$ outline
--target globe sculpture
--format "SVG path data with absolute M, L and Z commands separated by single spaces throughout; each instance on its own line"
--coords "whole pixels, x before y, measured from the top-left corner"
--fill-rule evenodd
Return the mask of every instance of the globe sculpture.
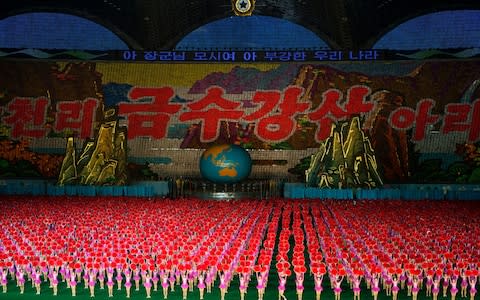
M 251 172 L 252 162 L 250 155 L 245 149 L 237 145 L 221 144 L 223 145 L 214 145 L 205 150 L 202 155 L 200 161 L 200 172 L 204 178 L 214 183 L 224 184 L 233 183 L 238 183 L 247 178 Z

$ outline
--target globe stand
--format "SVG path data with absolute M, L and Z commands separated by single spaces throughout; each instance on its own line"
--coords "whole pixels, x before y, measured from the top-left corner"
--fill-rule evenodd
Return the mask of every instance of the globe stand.
M 281 185 L 277 184 L 273 185 L 271 179 L 252 179 L 246 180 L 240 183 L 231 183 L 219 184 L 211 182 L 201 178 L 195 179 L 186 179 L 187 183 L 184 192 L 184 196 L 202 199 L 226 200 L 243 199 L 268 199 L 282 196 Z

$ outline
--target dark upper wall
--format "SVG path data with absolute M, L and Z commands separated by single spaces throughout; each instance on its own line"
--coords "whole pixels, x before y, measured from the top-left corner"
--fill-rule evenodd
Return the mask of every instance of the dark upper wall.
M 25 12 L 49 11 L 69 13 L 84 17 L 101 24 L 113 31 L 132 48 L 141 49 L 172 49 L 175 44 L 191 31 L 209 22 L 232 15 L 230 0 L 84 0 L 80 1 L 50 0 L 6 0 L 0 2 L 0 19 Z M 282 18 L 298 24 L 314 32 L 321 38 L 328 41 L 334 49 L 369 48 L 380 36 L 402 22 L 416 16 L 430 12 L 455 9 L 480 9 L 480 0 L 460 0 L 456 1 L 440 0 L 266 0 L 257 0 L 254 14 Z

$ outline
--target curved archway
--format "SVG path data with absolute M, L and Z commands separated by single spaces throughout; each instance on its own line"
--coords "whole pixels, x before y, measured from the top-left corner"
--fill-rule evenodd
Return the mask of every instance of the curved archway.
M 69 14 L 53 12 L 33 12 L 31 13 L 24 13 L 8 17 L 0 21 L 0 48 L 25 48 L 48 49 L 102 50 L 124 50 L 129 49 L 128 45 L 114 33 L 110 30 L 99 24 L 85 18 Z
M 286 20 L 272 17 L 255 15 L 248 17 L 230 17 L 211 22 L 196 29 L 188 34 L 179 41 L 175 47 L 176 50 L 263 50 L 328 49 L 332 48 L 327 43 L 311 31 L 299 25 Z
M 409 50 L 463 48 L 480 47 L 480 10 L 450 10 L 432 13 L 413 18 L 400 24 L 382 36 L 374 43 L 373 48 L 378 49 Z

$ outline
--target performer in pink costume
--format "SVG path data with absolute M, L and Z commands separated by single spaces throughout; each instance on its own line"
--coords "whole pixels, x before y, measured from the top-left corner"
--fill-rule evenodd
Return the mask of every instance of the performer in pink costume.
M 239 272 L 238 277 L 239 275 L 239 283 L 240 299 L 243 300 L 244 300 L 245 296 L 246 292 L 247 294 L 248 280 L 248 276 L 249 268 L 247 267 L 243 267 Z
M 121 289 L 123 277 L 122 278 L 122 273 L 121 268 L 118 268 L 117 266 L 116 270 L 116 274 L 115 278 L 117 283 L 117 290 L 120 291 Z
M 412 295 L 413 279 L 413 275 L 411 273 L 407 272 L 407 283 L 406 281 L 407 289 L 407 296 L 411 296 Z
M 153 269 L 155 270 L 150 270 L 153 272 L 152 276 L 153 290 L 155 293 L 158 289 L 159 275 L 157 270 Z
M 419 279 L 415 276 L 412 280 L 412 298 L 413 300 L 417 300 L 419 289 L 420 291 L 419 284 Z
M 477 276 L 471 276 L 469 280 L 470 292 L 470 300 L 474 300 L 475 296 L 477 292 L 476 287 L 477 280 Z
M 108 271 L 107 269 L 107 283 L 108 295 L 109 297 L 113 297 L 113 288 L 114 284 L 113 277 L 113 270 L 109 269 Z
M 442 283 L 443 289 L 443 297 L 447 297 L 447 292 L 449 284 L 449 276 L 448 274 L 444 274 L 443 277 L 443 285 Z
M 385 276 L 384 288 L 387 296 L 391 296 L 392 279 L 392 275 L 387 273 Z
M 58 278 L 58 274 L 57 270 L 54 269 L 52 270 L 51 281 L 53 291 L 53 295 L 56 296 L 58 292 L 58 285 L 59 281 Z
M 181 273 L 179 269 L 177 268 L 176 267 L 174 275 L 176 280 L 175 283 L 176 281 L 176 285 L 181 285 Z
M 161 278 L 161 284 L 163 291 L 163 295 L 164 299 L 167 299 L 168 294 L 169 282 L 169 274 L 167 271 L 163 271 L 163 269 L 160 274 Z
M 84 275 L 83 274 L 84 285 L 84 289 L 88 289 L 89 285 L 89 274 L 87 268 L 85 267 L 84 271 L 83 269 Z
M 200 300 L 203 300 L 204 298 L 204 292 L 206 287 L 205 282 L 205 275 L 203 271 L 199 271 L 197 279 L 198 279 L 198 283 L 197 286 L 199 290 L 199 296 Z
M 95 270 L 92 270 L 88 273 L 90 273 L 89 278 L 89 283 L 90 295 L 91 297 L 95 297 L 95 293 L 96 277 L 97 275 Z
M 151 293 L 152 281 L 151 277 L 150 272 L 147 272 L 145 275 L 144 281 L 143 283 L 146 293 L 146 298 L 151 298 Z
M 333 275 L 333 286 L 334 288 L 335 300 L 340 300 L 341 292 L 342 292 L 341 285 L 342 282 L 344 278 L 344 276 Z
M 433 279 L 434 273 L 431 269 L 430 271 L 427 271 L 426 291 L 426 295 L 427 297 L 431 296 L 432 289 L 433 283 Z
M 407 277 L 403 271 L 401 275 L 400 273 L 400 288 L 402 291 L 405 287 Z
M 285 300 L 287 299 L 284 294 L 286 287 L 287 277 L 285 274 L 279 273 L 279 280 L 278 291 L 279 295 L 278 299 L 281 300 Z
M 75 272 L 74 273 L 72 269 L 72 272 L 70 274 L 70 285 L 72 296 L 75 297 L 76 295 L 77 278 Z
M 461 280 L 461 297 L 463 298 L 467 297 L 467 289 L 469 284 L 468 281 L 468 277 L 465 270 L 461 273 L 462 282 Z
M 125 284 L 124 284 L 126 291 L 126 297 L 129 298 L 130 298 L 131 288 L 132 284 L 131 281 L 131 277 L 132 275 L 130 270 L 127 266 L 124 271 L 125 277 Z
M 175 272 L 174 270 L 170 270 L 169 273 L 169 277 L 170 291 L 173 292 L 174 292 L 175 283 L 176 281 L 175 276 Z
M 392 300 L 397 300 L 398 296 L 398 293 L 400 289 L 398 285 L 399 283 L 399 279 L 398 279 L 396 274 L 392 276 Z
M 36 293 L 38 296 L 41 292 L 41 273 L 37 270 L 34 267 L 32 274 L 32 279 L 34 283 L 36 289 Z
M 316 296 L 316 300 L 320 300 L 322 291 L 323 291 L 322 283 L 323 281 L 323 274 L 317 273 L 318 274 L 314 274 L 314 287 Z M 286 300 L 286 299 L 287 298 L 283 299 Z
M 207 293 L 211 293 L 212 289 L 213 279 L 214 281 L 214 276 L 216 273 L 216 272 L 213 266 L 206 271 L 205 284 L 206 282 L 206 291 Z
M 100 266 L 99 271 L 97 277 L 98 280 L 100 285 L 100 289 L 102 290 L 104 289 L 105 281 L 105 268 L 102 266 Z
M 188 277 L 189 291 L 192 292 L 194 291 L 194 283 L 196 279 L 197 273 L 196 271 L 192 270 L 188 270 Z
M 134 265 L 134 268 L 132 268 L 133 272 L 133 279 L 135 283 L 135 290 L 138 291 L 140 290 L 140 278 L 141 280 L 140 273 L 140 269 Z
M 258 296 L 258 300 L 262 300 L 264 295 L 266 286 L 266 282 L 264 278 L 264 274 L 262 273 L 258 273 L 257 278 L 257 286 Z
M 48 281 L 48 270 L 47 263 L 44 261 L 40 263 L 40 270 L 37 270 L 37 272 L 41 272 L 41 276 L 43 276 L 43 281 L 46 282 Z
M 380 275 L 375 273 L 372 275 L 371 284 L 371 290 L 374 300 L 377 300 L 379 291 L 380 291 L 379 281 L 380 279 Z M 392 285 L 393 283 L 393 277 L 392 279 Z M 398 280 L 397 283 L 398 285 Z M 393 288 L 392 291 L 393 293 Z
M 20 294 L 22 294 L 24 293 L 25 279 L 24 277 L 25 275 L 22 269 L 20 268 L 19 268 L 16 274 L 17 286 L 19 286 L 20 290 Z
M 219 279 L 220 277 L 219 289 L 220 287 L 221 295 L 221 300 L 224 300 L 227 288 L 226 277 L 225 279 L 225 274 L 220 274 Z
M 2 269 L 0 280 L 0 284 L 1 284 L 3 289 L 3 293 L 7 293 L 7 285 L 8 281 L 7 278 L 8 270 L 6 269 Z
M 182 278 L 181 286 L 182 290 L 183 300 L 186 300 L 187 298 L 188 290 L 189 286 L 188 279 L 188 273 L 187 271 L 183 271 L 182 273 L 181 271 L 181 280 Z
M 353 300 L 360 300 L 360 296 L 361 290 L 360 285 L 361 281 L 361 277 L 357 276 L 359 275 L 354 275 L 352 282 L 353 286 L 353 291 L 354 295 Z M 375 298 L 374 298 L 375 300 L 377 299 Z M 373 292 L 373 289 L 372 290 Z
M 452 275 L 450 279 L 451 289 L 450 287 L 451 300 L 455 300 L 458 290 L 457 286 L 458 278 L 456 275 Z
M 440 292 L 440 279 L 441 277 L 437 275 L 435 275 L 435 277 L 433 281 L 432 292 L 433 300 L 437 300 L 439 292 Z

